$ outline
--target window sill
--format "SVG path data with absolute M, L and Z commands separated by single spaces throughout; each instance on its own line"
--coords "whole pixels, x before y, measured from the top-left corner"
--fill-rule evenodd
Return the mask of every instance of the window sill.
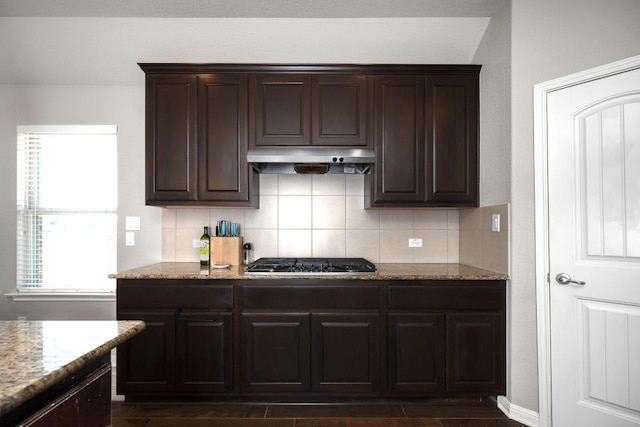
M 116 292 L 67 292 L 25 291 L 3 294 L 7 297 L 10 298 L 14 301 L 70 301 L 109 302 L 116 301 Z

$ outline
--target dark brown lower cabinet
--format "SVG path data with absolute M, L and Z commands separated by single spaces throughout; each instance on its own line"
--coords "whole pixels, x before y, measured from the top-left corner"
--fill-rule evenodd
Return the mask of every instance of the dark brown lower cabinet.
M 312 391 L 328 393 L 370 393 L 379 392 L 380 384 L 379 315 L 366 313 L 332 314 L 319 314 L 313 313 L 311 317 L 312 333 L 312 364 Z
M 118 394 L 158 394 L 172 392 L 175 388 L 175 332 L 176 310 L 150 310 L 140 311 L 128 310 L 118 312 L 118 320 L 144 320 L 147 327 L 139 334 L 118 348 L 117 357 L 117 366 L 118 370 L 117 383 Z
M 503 315 L 498 313 L 456 313 L 447 315 L 447 352 L 453 356 L 448 359 L 448 374 L 447 389 L 453 392 L 475 392 L 504 393 L 505 371 L 505 331 Z
M 242 315 L 243 339 L 242 346 L 244 350 L 242 390 L 248 392 L 276 393 L 285 392 L 309 392 L 330 394 L 371 393 L 380 390 L 379 321 L 379 314 L 275 313 L 246 313 Z
M 499 395 L 506 393 L 505 282 L 486 280 L 389 281 L 305 279 L 265 280 L 230 281 L 216 280 L 131 280 L 118 282 L 118 320 L 139 319 L 146 321 L 146 329 L 118 348 L 118 394 L 124 394 L 129 401 L 245 399 L 316 401 L 345 399 L 442 397 Z
M 389 387 L 391 393 L 427 393 L 444 392 L 446 387 L 445 320 L 445 315 L 441 313 L 432 314 L 416 313 L 408 313 L 404 314 L 390 314 L 388 320 L 389 336 Z
M 224 392 L 232 389 L 233 341 L 233 318 L 231 312 L 181 311 L 177 320 L 176 341 L 176 391 L 188 393 Z
M 248 392 L 303 392 L 310 390 L 310 318 L 308 313 L 284 313 L 278 314 L 272 313 L 250 314 L 243 313 L 242 318 L 242 327 L 243 369 L 242 390 Z

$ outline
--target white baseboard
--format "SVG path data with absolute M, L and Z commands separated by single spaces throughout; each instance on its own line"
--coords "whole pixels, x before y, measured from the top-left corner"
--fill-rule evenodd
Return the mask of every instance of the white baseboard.
M 531 427 L 539 427 L 539 414 L 531 410 L 515 405 L 511 404 L 509 400 L 504 396 L 498 396 L 498 408 L 511 419 Z

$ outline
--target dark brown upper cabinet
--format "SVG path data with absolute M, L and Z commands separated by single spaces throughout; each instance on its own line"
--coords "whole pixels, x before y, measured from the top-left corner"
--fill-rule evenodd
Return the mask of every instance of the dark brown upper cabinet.
M 177 71 L 173 69 L 157 73 L 142 66 L 146 73 L 146 204 L 151 205 L 196 205 L 258 207 L 258 174 L 247 164 L 246 155 L 248 148 L 248 78 L 246 74 L 201 74 Z
M 479 66 L 470 66 L 445 73 L 431 73 L 427 71 L 418 75 L 388 75 L 375 77 L 375 107 L 374 147 L 376 154 L 376 163 L 371 174 L 364 178 L 370 197 L 366 202 L 366 207 L 470 207 L 478 205 L 478 82 Z
M 247 75 L 229 74 L 198 75 L 198 200 L 213 202 L 217 205 L 239 206 L 252 204 L 252 194 L 257 188 L 257 176 L 249 167 L 246 158 L 248 148 L 247 131 L 247 90 L 248 80 Z
M 267 147 L 366 147 L 375 149 L 376 159 L 370 174 L 365 175 L 365 208 L 472 207 L 479 205 L 478 134 L 479 79 L 480 65 L 339 65 L 199 64 L 140 64 L 146 75 L 146 159 L 147 205 L 197 205 L 258 207 L 258 175 L 246 161 L 248 148 Z
M 427 131 L 426 138 L 426 165 L 430 170 L 426 177 L 426 202 L 431 203 L 441 203 L 449 205 L 476 206 L 478 201 L 478 80 L 478 75 L 431 75 L 427 77 L 426 108 Z
M 196 75 L 146 74 L 146 198 L 148 204 L 161 204 L 165 202 L 179 202 L 195 201 L 197 197 L 196 170 L 197 149 L 196 134 L 197 80 Z
M 370 143 L 367 139 L 370 114 L 368 110 L 369 77 L 364 75 L 324 74 L 317 75 L 303 74 L 260 74 L 253 77 L 253 94 L 251 103 L 253 110 L 253 135 L 252 146 L 366 146 Z

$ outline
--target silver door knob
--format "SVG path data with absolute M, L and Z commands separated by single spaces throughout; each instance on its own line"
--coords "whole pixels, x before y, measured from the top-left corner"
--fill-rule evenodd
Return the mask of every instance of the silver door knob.
M 562 285 L 573 284 L 579 285 L 581 286 L 586 284 L 586 282 L 582 281 L 575 281 L 571 279 L 571 276 L 565 273 L 558 273 L 555 278 L 558 283 Z

